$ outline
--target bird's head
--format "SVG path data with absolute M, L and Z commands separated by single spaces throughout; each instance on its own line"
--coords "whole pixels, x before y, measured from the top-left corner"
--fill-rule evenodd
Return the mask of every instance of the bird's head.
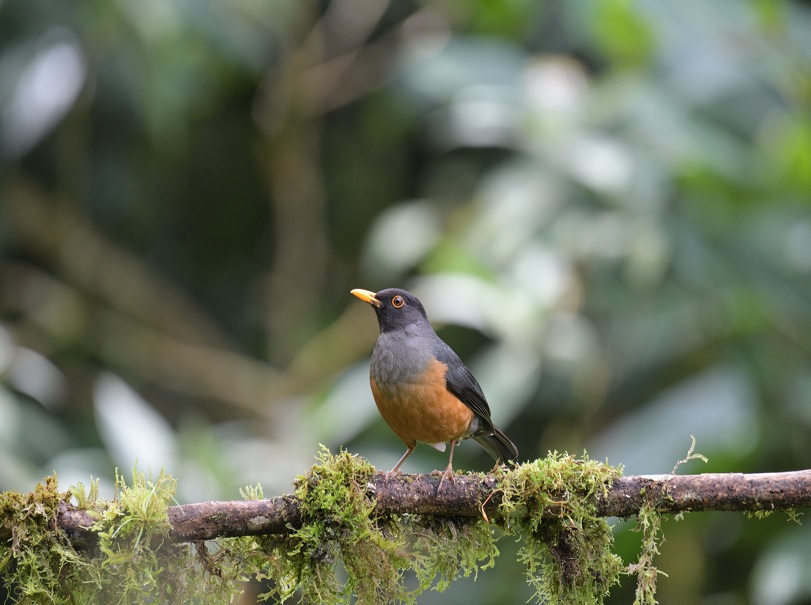
M 350 292 L 360 299 L 370 304 L 375 311 L 379 324 L 381 333 L 404 328 L 408 326 L 424 324 L 430 326 L 423 305 L 414 295 L 404 290 L 396 288 L 387 288 L 376 293 L 361 289 L 355 289 Z

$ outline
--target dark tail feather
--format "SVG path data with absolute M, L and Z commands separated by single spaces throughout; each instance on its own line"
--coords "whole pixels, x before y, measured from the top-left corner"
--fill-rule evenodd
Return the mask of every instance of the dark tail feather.
M 518 458 L 518 452 L 517 448 L 503 432 L 496 427 L 493 427 L 494 431 L 493 435 L 479 436 L 474 436 L 473 439 L 478 443 L 496 460 L 502 462 L 512 461 Z

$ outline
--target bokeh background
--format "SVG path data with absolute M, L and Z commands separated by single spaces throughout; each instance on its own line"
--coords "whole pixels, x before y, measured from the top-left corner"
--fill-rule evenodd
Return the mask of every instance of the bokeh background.
M 678 472 L 782 471 L 811 467 L 811 2 L 781 0 L 218 0 L 202 1 L 0 0 L 0 489 L 28 490 L 55 469 L 63 487 L 98 476 L 109 495 L 115 468 L 166 469 L 178 478 L 179 502 L 236 498 L 241 485 L 262 482 L 266 496 L 290 492 L 293 477 L 308 470 L 319 443 L 351 450 L 388 470 L 404 450 L 376 413 L 368 385 L 368 358 L 378 331 L 373 312 L 349 294 L 351 288 L 405 287 L 421 297 L 441 335 L 473 369 L 489 398 L 496 422 L 515 440 L 525 461 L 558 449 L 624 465 L 627 473 L 666 473 L 686 454 L 692 434 L 710 463 L 690 462 Z M 659 602 L 722 605 L 811 603 L 811 532 L 778 515 L 764 521 L 718 512 L 666 523 Z M 508 539 L 496 568 L 422 599 L 426 603 L 524 603 L 529 595 Z M 639 540 L 632 523 L 616 521 L 617 545 L 626 561 L 633 561 Z M 457 467 L 485 471 L 492 462 L 473 444 L 459 448 Z M 405 469 L 414 473 L 443 467 L 444 456 L 420 447 Z M 613 592 L 611 603 L 632 602 L 632 578 Z

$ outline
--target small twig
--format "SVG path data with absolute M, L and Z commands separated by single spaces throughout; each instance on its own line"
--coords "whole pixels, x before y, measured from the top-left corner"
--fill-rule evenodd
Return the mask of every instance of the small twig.
M 481 505 L 480 510 L 481 510 L 481 514 L 485 522 L 489 524 L 490 521 L 486 513 L 485 508 L 492 497 L 501 490 L 497 489 L 490 492 L 490 493 Z

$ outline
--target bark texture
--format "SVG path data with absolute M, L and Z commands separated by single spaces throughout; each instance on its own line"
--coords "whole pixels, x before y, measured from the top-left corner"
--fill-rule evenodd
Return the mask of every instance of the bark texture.
M 629 517 L 650 503 L 658 512 L 673 513 L 688 511 L 768 511 L 811 507 L 811 470 L 790 472 L 753 474 L 647 475 L 622 477 L 616 480 L 605 495 L 598 496 L 597 506 L 600 514 L 609 517 Z M 377 500 L 377 511 L 381 514 L 415 514 L 477 517 L 484 514 L 491 520 L 499 517 L 500 494 L 496 480 L 488 476 L 456 476 L 455 482 L 446 481 L 438 495 L 439 475 L 395 475 L 386 480 L 385 473 L 377 473 L 366 487 Z M 194 541 L 225 537 L 288 533 L 302 524 L 300 502 L 295 496 L 280 496 L 271 499 L 248 501 L 216 501 L 172 506 L 169 510 L 172 538 L 177 541 Z M 87 528 L 93 523 L 90 515 L 63 502 L 57 522 L 78 543 L 93 543 L 93 538 Z M 555 515 L 554 507 L 549 507 L 545 514 Z M 561 498 L 578 496 L 560 494 Z

